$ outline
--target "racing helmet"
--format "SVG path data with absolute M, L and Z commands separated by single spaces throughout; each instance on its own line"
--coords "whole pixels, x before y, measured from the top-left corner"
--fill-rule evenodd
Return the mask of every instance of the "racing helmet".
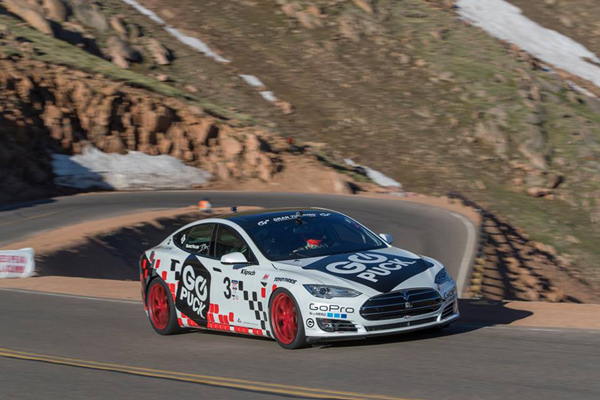
M 293 232 L 301 237 L 307 249 L 318 248 L 322 244 L 325 237 L 325 233 L 321 225 L 312 221 L 310 222 L 305 221 L 294 228 Z

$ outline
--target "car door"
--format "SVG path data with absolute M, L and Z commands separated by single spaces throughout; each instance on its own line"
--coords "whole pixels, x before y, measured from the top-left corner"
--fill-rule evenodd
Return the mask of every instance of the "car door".
M 174 272 L 176 290 L 175 297 L 175 306 L 181 314 L 180 317 L 186 325 L 206 327 L 209 321 L 209 314 L 212 294 L 214 290 L 213 273 L 210 266 L 212 247 L 212 238 L 216 224 L 208 223 L 201 223 L 179 232 L 173 236 L 173 242 L 175 246 L 171 252 L 171 263 L 170 270 Z M 191 324 L 188 319 L 194 321 Z
M 267 307 L 264 300 L 260 295 L 261 281 L 264 275 L 260 275 L 261 269 L 254 253 L 248 243 L 234 227 L 218 223 L 214 243 L 214 259 L 219 261 L 219 267 L 222 272 L 222 293 L 222 304 L 218 306 L 219 310 L 227 311 L 231 316 L 230 323 L 241 327 L 240 333 L 251 333 L 259 335 L 263 335 L 267 327 Z M 220 263 L 221 256 L 238 251 L 243 254 L 250 263 L 246 265 L 227 265 Z

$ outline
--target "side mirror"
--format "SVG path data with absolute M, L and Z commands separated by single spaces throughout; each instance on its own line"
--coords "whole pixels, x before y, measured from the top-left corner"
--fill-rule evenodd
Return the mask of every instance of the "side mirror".
M 249 264 L 248 260 L 246 258 L 242 253 L 238 252 L 231 252 L 233 253 L 226 254 L 221 257 L 220 262 L 225 265 L 240 265 L 240 264 L 244 265 Z
M 379 236 L 387 243 L 392 245 L 393 239 L 392 235 L 385 233 L 380 233 Z

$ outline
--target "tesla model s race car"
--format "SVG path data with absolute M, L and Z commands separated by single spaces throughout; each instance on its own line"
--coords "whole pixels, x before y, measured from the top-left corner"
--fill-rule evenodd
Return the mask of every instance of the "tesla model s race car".
M 145 253 L 140 260 L 140 275 L 144 304 L 152 326 L 161 335 L 171 334 L 186 328 L 200 328 L 274 338 L 283 348 L 299 348 L 314 342 L 358 338 L 445 326 L 459 318 L 456 285 L 442 264 L 435 260 L 391 246 L 391 235 L 377 235 L 346 215 L 325 208 L 263 210 L 231 214 L 217 218 L 205 219 L 185 226 Z

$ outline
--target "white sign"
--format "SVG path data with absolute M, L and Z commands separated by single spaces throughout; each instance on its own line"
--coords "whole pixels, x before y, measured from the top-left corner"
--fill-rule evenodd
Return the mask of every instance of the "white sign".
M 0 251 L 0 278 L 23 278 L 33 276 L 35 265 L 33 248 L 26 248 L 20 250 Z

